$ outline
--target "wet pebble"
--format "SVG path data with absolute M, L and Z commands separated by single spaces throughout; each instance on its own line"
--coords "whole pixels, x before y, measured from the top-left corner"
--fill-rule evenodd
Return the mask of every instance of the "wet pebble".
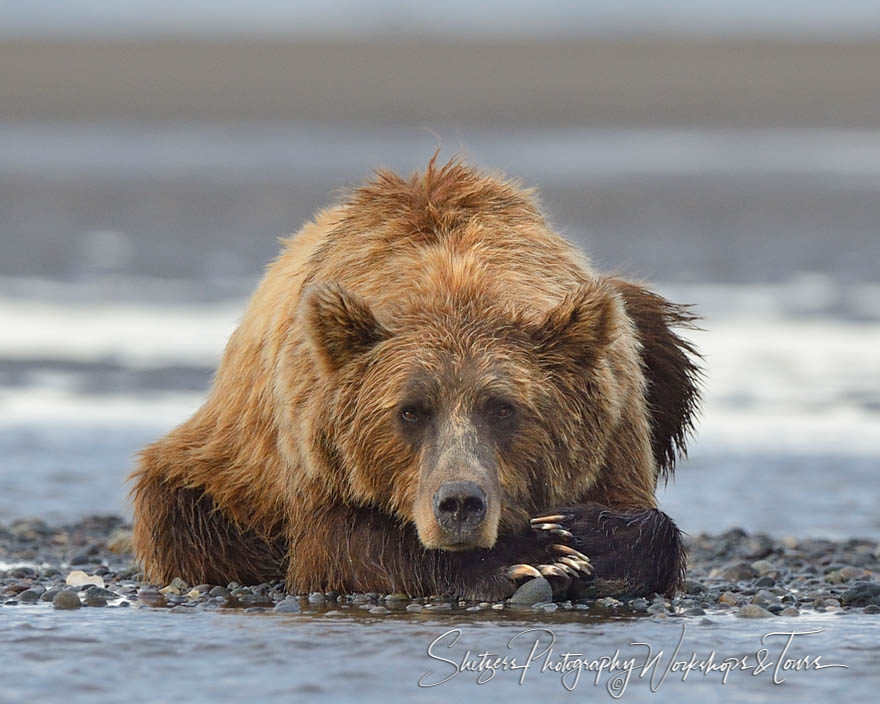
M 75 592 L 68 590 L 62 590 L 57 593 L 53 599 L 53 605 L 55 609 L 66 610 L 79 609 L 82 605 L 79 598 Z
M 40 597 L 40 601 L 46 601 L 50 602 L 54 600 L 55 595 L 62 591 L 58 588 L 51 588 L 44 592 Z
M 781 603 L 779 597 L 775 594 L 766 590 L 761 590 L 751 598 L 751 603 L 766 607 L 770 605 L 777 605 Z
M 302 608 L 296 599 L 287 599 L 280 602 L 272 609 L 275 613 L 302 613 Z
M 739 603 L 739 599 L 738 595 L 729 591 L 725 591 L 718 599 L 718 603 L 730 605 L 735 606 Z
M 738 610 L 735 615 L 741 618 L 764 618 L 772 616 L 771 612 L 756 604 L 747 604 Z
M 524 605 L 528 606 L 543 602 L 551 602 L 553 597 L 552 589 L 548 581 L 543 577 L 536 577 L 522 584 L 515 592 L 510 599 L 510 603 L 516 605 Z
M 752 579 L 758 575 L 751 563 L 744 561 L 736 561 L 710 572 L 710 576 L 716 577 L 733 581 L 740 581 Z
M 643 598 L 636 598 L 631 601 L 629 605 L 635 611 L 642 612 L 646 612 L 649 606 L 649 604 L 647 600 Z
M 842 604 L 849 606 L 861 606 L 876 605 L 880 606 L 880 583 L 872 582 L 857 582 L 844 593 L 841 600 Z

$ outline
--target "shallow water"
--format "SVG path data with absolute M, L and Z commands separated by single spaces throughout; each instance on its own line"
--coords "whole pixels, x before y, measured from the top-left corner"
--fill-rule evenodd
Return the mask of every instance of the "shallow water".
M 859 696 L 880 684 L 876 663 L 880 653 L 880 617 L 853 615 L 746 621 L 726 615 L 700 619 L 607 619 L 570 612 L 535 617 L 527 612 L 430 615 L 393 614 L 378 618 L 365 614 L 280 616 L 237 611 L 180 613 L 154 609 L 84 609 L 73 614 L 39 606 L 0 609 L 0 637 L 6 646 L 6 672 L 0 702 L 61 697 L 66 701 L 87 702 L 124 693 L 128 701 L 170 702 L 193 698 L 200 701 L 294 701 L 301 697 L 339 701 L 445 701 L 481 696 L 520 702 L 542 698 L 587 697 L 613 702 L 612 690 L 624 701 L 645 700 L 653 686 L 658 701 L 763 701 L 772 696 L 784 696 L 790 701 L 827 701 L 847 688 L 849 701 L 869 701 Z M 762 646 L 769 650 L 760 667 L 772 663 L 765 671 L 734 670 L 723 683 L 724 672 L 672 671 L 663 676 L 672 661 L 704 660 L 714 651 L 715 662 L 748 656 L 752 667 Z M 618 652 L 620 661 L 635 660 L 628 682 L 621 686 L 625 671 L 571 670 L 563 674 L 547 666 L 564 660 L 593 662 Z M 515 658 L 528 669 L 499 670 L 494 673 L 464 670 L 462 663 L 478 664 L 483 651 Z M 776 661 L 818 656 L 823 664 L 848 664 L 849 668 L 775 672 Z M 799 632 L 782 656 L 788 636 L 762 637 L 769 633 Z M 663 651 L 654 669 L 642 667 Z

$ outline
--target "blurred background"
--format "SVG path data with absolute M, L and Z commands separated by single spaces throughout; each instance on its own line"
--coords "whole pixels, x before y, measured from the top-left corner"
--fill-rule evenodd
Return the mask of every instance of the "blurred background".
M 880 2 L 650 0 L 528 3 L 519 0 L 435 3 L 244 0 L 130 0 L 4 0 L 0 5 L 0 522 L 34 514 L 55 522 L 95 512 L 130 515 L 124 482 L 137 449 L 183 420 L 201 403 L 224 345 L 278 240 L 381 165 L 406 172 L 423 167 L 436 148 L 539 187 L 549 220 L 590 254 L 599 268 L 647 280 L 671 299 L 695 304 L 706 330 L 693 335 L 706 354 L 707 386 L 704 419 L 688 460 L 661 496 L 663 506 L 690 532 L 742 526 L 778 534 L 879 537 L 880 356 Z

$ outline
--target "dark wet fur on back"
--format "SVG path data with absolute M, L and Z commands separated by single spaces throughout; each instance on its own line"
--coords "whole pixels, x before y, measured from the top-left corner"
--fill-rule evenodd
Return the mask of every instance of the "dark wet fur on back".
M 623 297 L 626 309 L 635 324 L 643 349 L 643 366 L 648 384 L 647 401 L 651 416 L 652 446 L 658 469 L 658 478 L 665 480 L 674 472 L 677 457 L 686 455 L 686 443 L 693 430 L 700 403 L 700 382 L 703 374 L 698 363 L 701 357 L 693 344 L 675 332 L 675 328 L 696 329 L 695 323 L 698 318 L 688 307 L 671 303 L 662 297 L 638 285 L 616 278 L 607 279 Z

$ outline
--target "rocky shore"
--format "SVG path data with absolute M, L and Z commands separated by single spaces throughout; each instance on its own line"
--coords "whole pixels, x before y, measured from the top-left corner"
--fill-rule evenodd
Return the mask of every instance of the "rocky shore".
M 719 535 L 698 534 L 687 538 L 689 565 L 685 592 L 669 600 L 659 595 L 622 601 L 608 598 L 579 602 L 549 603 L 541 579 L 525 584 L 511 600 L 502 604 L 454 602 L 441 598 L 413 599 L 404 594 L 334 594 L 286 595 L 280 581 L 247 587 L 233 583 L 222 585 L 190 585 L 177 578 L 167 585 L 145 584 L 130 554 L 130 526 L 116 516 L 91 516 L 70 525 L 50 526 L 38 519 L 18 520 L 0 527 L 0 608 L 38 606 L 60 609 L 145 606 L 177 610 L 239 608 L 254 612 L 319 613 L 331 615 L 357 609 L 378 616 L 395 612 L 468 611 L 531 609 L 541 612 L 574 611 L 626 616 L 642 615 L 655 618 L 711 616 L 726 613 L 745 618 L 795 617 L 803 613 L 880 614 L 880 543 L 865 539 L 840 540 L 779 538 L 734 529 Z

